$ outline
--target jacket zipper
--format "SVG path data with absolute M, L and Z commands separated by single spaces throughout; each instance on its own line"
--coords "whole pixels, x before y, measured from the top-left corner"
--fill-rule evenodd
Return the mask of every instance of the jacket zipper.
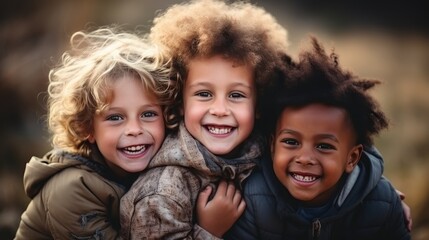
M 316 220 L 312 222 L 312 236 L 313 240 L 319 239 L 321 228 L 321 224 L 319 220 L 320 219 L 316 219 Z

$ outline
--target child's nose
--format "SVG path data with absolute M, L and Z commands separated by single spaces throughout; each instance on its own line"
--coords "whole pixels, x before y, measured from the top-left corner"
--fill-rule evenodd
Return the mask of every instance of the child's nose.
M 302 149 L 299 154 L 295 157 L 294 161 L 299 164 L 304 165 L 315 165 L 316 163 L 317 162 L 315 157 L 314 154 L 312 154 L 311 150 Z
M 215 100 L 211 106 L 210 105 L 209 113 L 213 115 L 221 117 L 221 116 L 225 116 L 230 114 L 230 111 L 227 104 L 226 100 L 222 99 L 215 99 Z
M 129 120 L 127 123 L 125 133 L 126 135 L 130 135 L 135 136 L 139 135 L 143 133 L 143 129 L 142 125 L 139 121 L 133 120 Z

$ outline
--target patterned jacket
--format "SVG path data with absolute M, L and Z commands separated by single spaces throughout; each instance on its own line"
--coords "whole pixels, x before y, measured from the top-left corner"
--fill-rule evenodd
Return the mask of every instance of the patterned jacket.
M 234 180 L 238 185 L 251 173 L 256 161 L 261 155 L 261 146 L 259 141 L 253 140 L 247 140 L 241 150 L 241 157 L 234 159 L 221 158 L 210 153 L 189 134 L 182 123 L 177 134 L 171 134 L 167 137 L 158 153 L 152 160 L 148 169 L 141 174 L 121 200 L 120 212 L 121 230 L 121 237 L 125 239 L 216 239 L 195 223 L 195 216 L 194 209 L 198 193 L 209 184 L 217 185 L 220 179 Z

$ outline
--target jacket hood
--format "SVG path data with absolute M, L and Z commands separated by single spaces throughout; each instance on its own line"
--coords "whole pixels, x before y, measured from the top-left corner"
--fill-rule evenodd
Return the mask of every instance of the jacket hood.
M 48 179 L 57 173 L 67 168 L 76 166 L 81 164 L 81 162 L 66 155 L 62 151 L 52 150 L 45 155 L 41 158 L 35 157 L 33 156 L 27 164 L 25 169 L 23 182 L 24 184 L 24 189 L 27 195 L 32 198 L 38 193 Z
M 108 168 L 103 157 L 94 144 L 88 159 L 80 155 L 56 149 L 49 152 L 41 158 L 36 157 L 32 157 L 26 165 L 23 181 L 26 194 L 31 198 L 37 195 L 46 182 L 48 180 L 54 175 L 67 168 L 74 167 L 89 171 L 94 172 L 107 179 L 118 184 L 122 188 L 126 188 L 130 185 L 130 181 L 134 179 L 132 176 L 129 178 L 121 178 L 114 175 L 110 168 Z
M 192 137 L 185 127 L 181 122 L 178 132 L 174 134 L 169 134 L 164 141 L 160 149 L 149 164 L 149 168 L 164 166 L 176 166 L 194 169 L 202 176 L 220 176 L 226 179 L 240 179 L 240 181 L 248 176 L 258 160 L 260 159 L 263 146 L 263 141 L 256 136 L 252 136 L 243 143 L 236 157 L 232 158 L 226 158 L 212 154 L 200 143 Z
M 365 149 L 358 164 L 352 172 L 348 175 L 346 179 L 343 187 L 336 200 L 337 207 L 341 207 L 343 204 L 349 206 L 353 206 L 359 202 L 368 195 L 371 190 L 374 189 L 377 184 L 382 176 L 383 172 L 383 160 L 380 153 L 373 147 Z

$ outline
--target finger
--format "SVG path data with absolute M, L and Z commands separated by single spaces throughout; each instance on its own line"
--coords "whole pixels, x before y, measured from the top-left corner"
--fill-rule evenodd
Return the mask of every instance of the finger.
M 412 219 L 409 219 L 407 227 L 409 231 L 410 233 L 412 229 Z
M 411 210 L 409 206 L 402 201 L 402 205 L 404 213 L 404 218 L 405 218 L 404 220 L 406 223 L 408 231 L 411 231 L 412 227 L 412 223 Z
M 232 200 L 233 200 L 233 204 L 235 205 L 239 205 L 239 204 L 242 199 L 241 193 L 240 190 L 237 189 L 235 192 L 234 196 Z
M 216 191 L 216 195 L 219 195 L 217 194 L 224 196 L 227 194 L 228 183 L 225 181 L 223 180 L 219 182 L 218 187 Z
M 241 215 L 244 211 L 246 207 L 246 201 L 245 203 L 244 199 L 242 199 L 237 209 L 238 210 L 238 214 Z
M 398 194 L 401 200 L 404 200 L 405 198 L 405 194 L 402 192 L 396 189 L 395 189 L 397 194 Z
M 233 182 L 228 182 L 227 193 L 226 191 L 226 196 L 231 199 L 234 197 L 236 190 L 235 186 Z
M 212 191 L 212 187 L 211 186 L 207 186 L 204 190 L 200 192 L 198 198 L 197 203 L 197 207 L 200 209 L 204 208 L 207 204 L 209 197 Z

